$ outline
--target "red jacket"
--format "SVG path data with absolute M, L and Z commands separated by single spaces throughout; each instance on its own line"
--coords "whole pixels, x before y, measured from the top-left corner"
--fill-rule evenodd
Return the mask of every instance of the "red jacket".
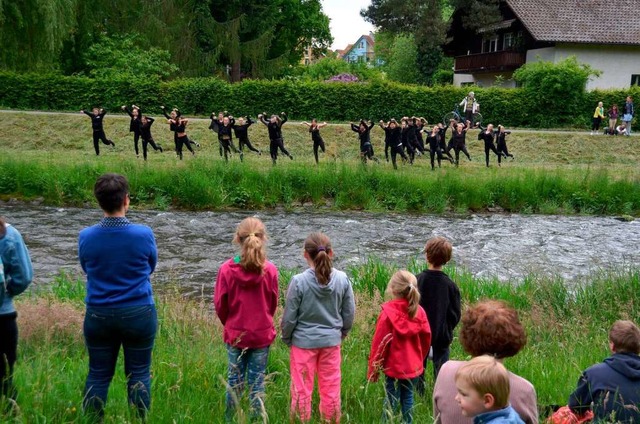
M 422 374 L 424 370 L 423 361 L 429 352 L 431 341 L 431 331 L 424 308 L 419 307 L 415 317 L 411 320 L 408 315 L 408 302 L 403 299 L 398 299 L 382 304 L 382 310 L 378 318 L 375 332 L 372 343 L 367 378 L 374 383 L 378 378 L 378 373 L 381 369 L 389 377 L 399 379 L 409 379 L 414 378 Z
M 271 345 L 276 335 L 273 319 L 278 303 L 278 272 L 276 268 L 271 262 L 267 261 L 262 274 L 248 272 L 239 264 L 240 258 L 236 257 L 225 262 L 218 272 L 214 294 L 214 303 L 217 315 L 224 326 L 224 342 L 237 348 L 263 348 Z

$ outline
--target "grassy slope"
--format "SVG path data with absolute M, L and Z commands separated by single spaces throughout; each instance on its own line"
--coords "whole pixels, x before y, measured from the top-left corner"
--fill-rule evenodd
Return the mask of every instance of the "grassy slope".
M 486 298 L 504 299 L 517 308 L 528 333 L 528 345 L 518 356 L 507 360 L 506 367 L 529 380 L 536 386 L 539 406 L 565 403 L 583 369 L 607 356 L 607 331 L 613 321 L 619 318 L 634 319 L 640 312 L 636 294 L 640 288 L 640 276 L 637 271 L 625 271 L 593 277 L 582 286 L 567 287 L 560 281 L 540 281 L 533 277 L 517 286 L 491 281 L 475 281 L 470 275 L 449 268 L 449 272 L 460 287 L 464 304 Z M 87 369 L 87 360 L 81 334 L 83 286 L 63 276 L 54 286 L 51 294 L 41 293 L 23 297 L 18 306 L 20 312 L 21 352 L 16 374 L 16 382 L 21 392 L 17 422 L 82 422 L 80 411 L 82 390 Z M 199 302 L 182 300 L 176 293 L 164 292 L 158 299 L 160 325 L 153 361 L 153 401 L 150 422 L 159 423 L 186 422 L 221 422 L 224 409 L 224 384 L 226 373 L 226 352 L 222 343 L 221 328 L 211 309 L 211 299 L 205 298 Z M 378 288 L 383 287 L 393 270 L 375 261 L 349 271 L 356 287 L 357 313 L 354 329 L 343 345 L 343 370 L 342 391 L 344 422 L 364 423 L 379 421 L 383 394 L 382 384 L 366 385 L 365 374 L 371 338 L 381 301 Z M 288 349 L 277 340 L 272 348 L 268 368 L 266 408 L 271 422 L 286 422 L 289 399 Z M 133 418 L 127 406 L 121 360 L 107 406 L 107 423 L 129 422 Z M 416 422 L 432 422 L 430 392 L 416 400 Z M 466 359 L 456 338 L 452 346 L 452 359 Z M 281 277 L 282 285 L 286 284 L 291 274 L 287 271 Z M 413 263 L 409 268 L 415 272 L 420 270 L 421 264 Z M 434 383 L 428 373 L 429 388 Z

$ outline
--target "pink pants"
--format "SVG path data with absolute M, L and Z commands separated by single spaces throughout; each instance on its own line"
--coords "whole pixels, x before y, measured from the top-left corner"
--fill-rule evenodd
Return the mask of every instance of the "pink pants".
M 340 346 L 315 349 L 304 349 L 292 346 L 290 354 L 290 371 L 292 380 L 291 387 L 291 415 L 305 422 L 311 420 L 311 403 L 315 377 L 317 373 L 320 401 L 319 409 L 322 420 L 335 423 L 340 422 L 341 408 L 341 350 Z

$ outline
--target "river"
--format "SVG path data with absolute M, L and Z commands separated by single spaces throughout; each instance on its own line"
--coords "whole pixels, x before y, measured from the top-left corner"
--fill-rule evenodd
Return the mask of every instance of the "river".
M 356 212 L 290 212 L 280 211 L 232 212 L 131 211 L 128 215 L 130 220 L 150 226 L 155 231 L 159 253 L 159 262 L 154 278 L 155 285 L 176 281 L 184 293 L 210 292 L 217 269 L 222 262 L 237 252 L 231 241 L 237 223 L 245 217 L 255 215 L 264 221 L 269 235 L 268 256 L 278 267 L 301 268 L 305 265 L 302 255 L 303 240 L 311 231 L 323 231 L 332 238 L 338 268 L 359 263 L 371 255 L 402 266 L 412 258 L 422 257 L 421 251 L 427 238 L 437 235 L 448 237 L 454 245 L 453 261 L 478 277 L 517 281 L 531 273 L 558 276 L 573 282 L 595 270 L 616 268 L 640 263 L 640 221 L 625 222 L 607 217 L 512 215 L 497 214 L 462 217 L 380 214 Z M 101 217 L 100 211 L 92 209 L 47 207 L 1 204 L 0 214 L 21 231 L 29 247 L 36 274 L 36 283 L 47 284 L 60 269 L 78 275 L 81 271 L 77 259 L 77 235 L 80 230 L 97 222 Z

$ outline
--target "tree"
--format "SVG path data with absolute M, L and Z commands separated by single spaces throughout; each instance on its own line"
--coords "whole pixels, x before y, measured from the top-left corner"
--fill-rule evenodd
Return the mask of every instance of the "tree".
M 462 14 L 462 19 L 463 27 L 471 32 L 475 32 L 480 29 L 492 26 L 502 21 L 502 15 L 499 8 L 500 0 L 450 0 L 454 10 Z
M 389 79 L 399 82 L 415 84 L 418 80 L 419 76 L 417 62 L 417 49 L 413 35 L 400 35 L 395 38 L 390 59 L 386 68 Z

